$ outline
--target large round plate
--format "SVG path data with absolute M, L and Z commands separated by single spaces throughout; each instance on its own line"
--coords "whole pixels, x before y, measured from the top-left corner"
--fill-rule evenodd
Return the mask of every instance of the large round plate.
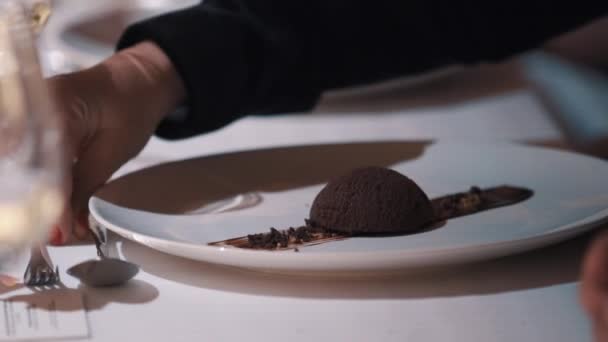
M 558 242 L 583 232 L 603 222 L 608 215 L 608 163 L 577 154 L 528 146 L 454 143 L 410 142 L 377 142 L 350 144 L 305 146 L 249 151 L 204 157 L 165 164 L 136 172 L 111 182 L 89 202 L 91 214 L 98 223 L 126 238 L 170 254 L 213 263 L 280 272 L 343 272 L 382 271 L 466 262 L 508 255 Z M 412 235 L 352 238 L 303 248 L 297 253 L 293 251 L 271 252 L 209 246 L 210 242 L 266 231 L 271 227 L 284 228 L 302 223 L 316 194 L 330 178 L 354 168 L 367 165 L 388 166 L 414 179 L 431 198 L 468 189 L 472 185 L 486 187 L 507 184 L 534 189 L 535 196 L 522 203 L 451 220 L 441 227 Z M 233 209 L 218 213 L 217 209 L 227 205 Z

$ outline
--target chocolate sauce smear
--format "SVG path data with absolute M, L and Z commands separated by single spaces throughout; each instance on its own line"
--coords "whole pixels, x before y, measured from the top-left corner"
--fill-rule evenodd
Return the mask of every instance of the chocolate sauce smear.
M 356 169 L 329 182 L 317 195 L 312 204 L 309 217 L 304 226 L 282 230 L 270 228 L 270 232 L 256 234 L 210 243 L 214 246 L 230 246 L 250 249 L 273 250 L 282 250 L 344 239 L 355 236 L 390 234 L 409 234 L 419 232 L 432 225 L 450 219 L 504 206 L 515 204 L 530 198 L 533 194 L 532 190 L 506 185 L 484 189 L 474 186 L 469 191 L 446 195 L 430 200 L 421 188 L 411 179 L 393 170 L 380 167 L 367 167 Z
M 431 200 L 432 205 L 435 212 L 435 219 L 431 224 L 454 218 L 473 214 L 483 211 L 515 204 L 526 200 L 533 195 L 533 191 L 525 188 L 504 185 L 502 186 L 483 189 L 476 186 L 471 187 L 469 191 L 442 196 Z M 227 240 L 209 243 L 213 246 L 229 246 L 250 249 L 275 251 L 292 249 L 299 251 L 299 247 L 314 245 L 327 242 L 342 240 L 356 235 L 331 230 L 317 225 L 309 220 L 305 220 L 305 225 L 295 228 L 291 227 L 284 230 L 279 230 L 272 228 L 266 233 L 252 234 Z

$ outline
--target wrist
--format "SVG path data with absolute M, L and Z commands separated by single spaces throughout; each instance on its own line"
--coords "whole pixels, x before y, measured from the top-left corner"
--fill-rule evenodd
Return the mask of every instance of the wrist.
M 163 118 L 174 110 L 185 101 L 186 93 L 184 86 L 172 63 L 162 50 L 152 42 L 143 42 L 121 51 L 101 63 L 98 67 L 105 69 L 110 79 L 109 93 L 105 102 L 108 107 L 105 111 L 117 113 L 128 116 L 133 115 L 144 115 L 156 126 Z

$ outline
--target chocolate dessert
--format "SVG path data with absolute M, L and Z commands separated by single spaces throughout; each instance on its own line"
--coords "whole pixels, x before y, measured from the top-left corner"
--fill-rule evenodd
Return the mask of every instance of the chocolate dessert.
M 315 198 L 310 211 L 310 220 L 312 224 L 329 230 L 351 235 L 382 233 L 409 233 L 420 229 L 435 220 L 435 214 L 430 201 L 427 196 L 414 181 L 399 173 L 389 169 L 377 167 L 368 167 L 355 170 L 328 183 Z
M 305 220 L 305 226 L 280 230 L 270 227 L 270 232 L 251 235 L 209 243 L 214 246 L 228 246 L 251 249 L 276 250 L 294 249 L 299 251 L 298 247 L 345 239 L 354 236 L 376 234 L 408 234 L 418 232 L 432 224 L 453 218 L 513 204 L 526 200 L 534 194 L 531 190 L 507 185 L 483 189 L 473 185 L 469 191 L 446 195 L 430 200 L 415 182 L 400 173 L 389 169 L 377 167 L 369 167 L 355 170 L 331 181 L 321 190 L 314 200 L 310 212 L 310 219 Z

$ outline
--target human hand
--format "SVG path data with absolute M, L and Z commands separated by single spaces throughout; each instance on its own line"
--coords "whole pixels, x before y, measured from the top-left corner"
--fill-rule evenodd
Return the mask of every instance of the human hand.
M 141 151 L 164 116 L 177 106 L 183 100 L 185 93 L 183 86 L 170 61 L 156 45 L 146 42 L 120 52 L 98 65 L 86 70 L 49 79 L 49 86 L 65 129 L 66 167 L 65 193 L 69 195 L 70 199 L 59 223 L 50 233 L 50 243 L 58 245 L 66 243 L 75 238 L 81 240 L 89 235 L 87 224 L 87 203 L 90 196 L 110 178 L 115 171 Z
M 583 266 L 581 293 L 581 301 L 592 321 L 596 341 L 608 341 L 608 233 L 605 233 L 593 242 L 586 255 Z

